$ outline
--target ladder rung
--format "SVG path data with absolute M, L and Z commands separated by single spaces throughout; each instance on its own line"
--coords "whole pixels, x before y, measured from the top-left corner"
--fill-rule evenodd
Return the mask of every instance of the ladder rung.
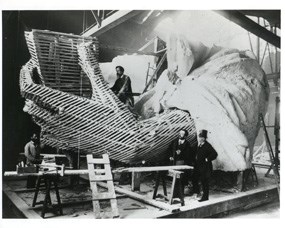
M 112 175 L 89 175 L 89 178 L 91 182 L 96 181 L 113 181 Z
M 112 197 L 110 198 L 93 198 L 92 201 L 100 201 L 109 200 L 116 199 L 116 197 Z
M 102 164 L 108 164 L 111 162 L 107 161 L 106 161 L 102 159 L 93 159 L 92 161 L 88 161 L 88 164 L 95 164 L 93 165 Z
M 115 196 L 109 197 L 102 197 L 98 196 L 98 197 L 93 198 L 95 197 L 92 198 L 93 201 L 106 200 L 116 199 L 116 197 Z
M 113 192 L 93 192 L 92 195 L 92 200 L 102 200 L 107 199 L 105 200 L 110 199 L 115 199 L 116 197 L 115 193 Z
M 102 174 L 106 173 L 105 169 L 94 169 L 94 172 L 97 174 Z
M 101 177 L 103 178 L 99 177 L 95 177 L 97 178 L 92 179 L 94 178 L 90 179 L 90 182 L 94 182 L 107 181 L 113 181 L 113 179 L 111 178 Z
M 94 164 L 92 163 L 97 164 L 110 164 L 110 159 L 109 161 L 108 155 L 107 157 L 104 153 L 103 158 L 93 158 L 91 154 L 90 154 L 88 155 L 87 156 L 87 163 L 90 164 Z

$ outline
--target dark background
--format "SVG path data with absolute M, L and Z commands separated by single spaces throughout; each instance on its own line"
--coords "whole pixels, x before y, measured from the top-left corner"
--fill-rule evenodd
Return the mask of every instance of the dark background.
M 18 158 L 18 154 L 22 152 L 25 145 L 29 140 L 33 132 L 39 133 L 40 129 L 37 125 L 32 122 L 31 116 L 24 112 L 23 113 L 24 101 L 20 94 L 19 81 L 19 73 L 21 68 L 30 58 L 30 57 L 24 36 L 24 31 L 29 31 L 32 29 L 41 29 L 57 31 L 69 33 L 80 34 L 83 30 L 83 11 L 2 11 L 2 21 L 3 25 L 2 30 L 3 37 L 2 42 L 2 47 L 3 53 L 2 57 L 3 61 L 2 82 L 2 116 L 2 171 L 11 170 L 15 170 L 15 166 Z M 89 18 L 90 24 L 92 18 L 87 17 L 87 21 Z M 61 23 L 57 23 L 60 19 Z

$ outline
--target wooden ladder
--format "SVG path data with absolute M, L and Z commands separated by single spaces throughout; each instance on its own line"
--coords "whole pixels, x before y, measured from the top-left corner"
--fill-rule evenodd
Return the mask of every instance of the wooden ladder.
M 270 141 L 266 127 L 264 121 L 264 119 L 261 113 L 259 116 L 262 128 L 263 128 L 264 132 L 265 140 L 267 148 L 269 152 L 270 159 L 272 164 L 272 170 L 273 168 L 275 182 L 277 186 L 278 194 L 280 197 L 280 186 L 279 181 L 280 183 L 280 178 L 278 168 L 278 163 L 274 155 Z
M 113 218 L 119 218 L 119 212 L 118 210 L 116 197 L 111 170 L 109 157 L 107 154 L 103 154 L 103 158 L 93 158 L 93 154 L 89 154 L 88 156 L 87 154 L 87 160 L 89 176 L 90 185 L 92 192 L 92 194 L 93 210 L 95 214 L 95 218 L 98 219 L 102 218 L 100 211 L 101 211 L 100 203 L 99 201 L 105 200 L 109 200 L 110 202 L 112 213 Z M 98 189 L 98 182 L 103 182 L 101 181 L 106 181 L 107 183 L 107 192 L 99 192 Z
M 157 80 L 156 76 L 162 65 L 166 59 L 167 55 L 166 51 L 161 58 L 153 74 L 150 79 L 146 84 L 145 89 L 144 87 L 143 93 L 145 93 L 150 85 L 152 84 L 154 80 Z M 148 75 L 147 78 L 149 77 Z

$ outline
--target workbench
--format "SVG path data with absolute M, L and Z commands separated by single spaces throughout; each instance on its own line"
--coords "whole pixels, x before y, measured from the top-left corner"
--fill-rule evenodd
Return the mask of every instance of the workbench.
M 171 170 L 178 170 L 180 171 L 185 170 L 189 170 L 194 168 L 192 166 L 184 165 L 178 165 L 176 166 L 161 166 L 143 167 L 132 167 L 128 168 L 116 169 L 111 172 L 116 173 L 132 172 L 132 175 L 131 190 L 134 191 L 140 191 L 140 181 L 141 173 L 146 172 L 156 172 L 158 177 L 159 173 L 159 172 L 163 172 Z

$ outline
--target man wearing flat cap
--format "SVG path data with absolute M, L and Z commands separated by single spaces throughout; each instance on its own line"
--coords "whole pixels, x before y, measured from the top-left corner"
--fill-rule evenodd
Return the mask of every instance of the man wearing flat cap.
M 209 183 L 213 168 L 212 165 L 212 161 L 216 159 L 217 155 L 218 155 L 214 148 L 211 145 L 211 144 L 206 141 L 207 137 L 207 131 L 205 130 L 201 130 L 198 135 L 198 144 L 197 151 L 195 159 L 194 172 L 193 188 L 194 193 L 200 194 L 199 193 L 200 191 L 198 183 L 201 182 L 202 186 L 203 194 L 199 202 L 207 201 L 209 198 Z

